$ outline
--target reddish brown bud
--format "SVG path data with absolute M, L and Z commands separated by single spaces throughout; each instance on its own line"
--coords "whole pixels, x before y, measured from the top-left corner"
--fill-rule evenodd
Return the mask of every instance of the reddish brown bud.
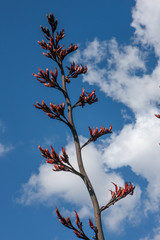
M 53 119 L 55 119 L 55 116 L 51 113 L 46 113 L 47 115 L 48 116 Z
M 78 238 L 82 238 L 80 233 L 78 231 L 74 230 L 74 232 L 77 236 Z
M 112 199 L 115 195 L 115 192 L 114 192 L 110 190 L 109 190 L 111 193 L 111 197 Z
M 89 219 L 89 225 L 93 230 L 94 226 L 92 221 L 91 220 L 91 219 Z
M 66 220 L 69 225 L 72 225 L 71 221 L 69 217 L 68 216 Z
M 153 114 L 158 118 L 160 118 L 160 114 Z
M 115 187 L 115 192 L 119 191 L 118 190 L 118 186 L 114 183 L 112 181 L 112 185 L 113 183 Z
M 70 83 L 69 77 L 68 79 L 66 76 L 65 81 L 65 82 Z
M 80 223 L 80 219 L 76 211 L 75 212 L 76 220 L 76 224 L 79 223 Z

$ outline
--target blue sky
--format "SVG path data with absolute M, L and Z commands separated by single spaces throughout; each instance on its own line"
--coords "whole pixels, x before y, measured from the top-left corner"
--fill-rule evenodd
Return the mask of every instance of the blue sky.
M 159 28 L 160 16 L 160 0 L 125 0 L 79 1 L 29 1 L 8 1 L 2 2 L 0 11 L 1 25 L 1 42 L 0 46 L 1 58 L 1 88 L 0 99 L 1 103 L 0 126 L 0 183 L 1 187 L 0 210 L 0 238 L 4 240 L 15 239 L 28 239 L 67 240 L 76 238 L 72 232 L 61 225 L 57 219 L 54 209 L 56 205 L 65 217 L 69 216 L 74 220 L 74 210 L 76 209 L 86 227 L 89 216 L 93 219 L 93 215 L 88 195 L 82 182 L 76 177 L 68 173 L 55 173 L 50 166 L 46 164 L 39 151 L 38 145 L 48 148 L 52 144 L 57 152 L 61 152 L 61 146 L 65 147 L 72 163 L 76 167 L 74 147 L 73 141 L 69 130 L 59 122 L 49 119 L 44 114 L 33 107 L 33 103 L 44 99 L 47 103 L 54 102 L 58 104 L 63 101 L 60 95 L 53 89 L 45 88 L 31 75 L 38 72 L 38 67 L 43 69 L 47 67 L 54 69 L 55 65 L 42 55 L 42 50 L 36 41 L 44 39 L 39 26 L 47 26 L 46 14 L 53 13 L 59 20 L 58 30 L 64 28 L 66 34 L 64 42 L 67 47 L 71 42 L 79 44 L 79 50 L 68 58 L 68 62 L 73 60 L 78 63 L 88 66 L 88 73 L 77 79 L 67 86 L 73 103 L 78 99 L 83 87 L 89 92 L 95 89 L 99 101 L 93 105 L 75 109 L 74 118 L 81 141 L 84 142 L 89 136 L 88 127 L 113 126 L 113 133 L 98 140 L 96 144 L 90 144 L 83 151 L 84 164 L 94 186 L 101 205 L 105 204 L 110 198 L 109 189 L 113 188 L 112 181 L 122 186 L 125 181 L 132 181 L 136 187 L 135 194 L 124 199 L 102 214 L 104 230 L 106 239 L 115 240 L 127 239 L 134 240 L 160 240 L 160 234 L 160 190 L 159 186 L 160 178 L 160 165 L 159 161 L 160 149 L 160 123 L 153 113 L 159 113 L 158 103 L 160 103 L 160 32 Z M 93 235 L 85 227 L 88 234 Z

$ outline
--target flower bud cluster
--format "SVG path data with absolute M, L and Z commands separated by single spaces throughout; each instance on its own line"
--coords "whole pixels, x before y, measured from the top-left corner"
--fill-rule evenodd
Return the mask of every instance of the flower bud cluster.
M 115 191 L 114 192 L 110 190 L 111 191 L 111 195 L 112 199 L 116 197 L 117 198 L 123 198 L 127 196 L 128 194 L 133 195 L 135 187 L 133 186 L 131 182 L 130 183 L 126 182 L 125 185 L 124 189 L 123 187 L 119 187 L 118 189 L 118 186 L 114 183 L 113 183 L 115 187 Z
M 47 67 L 46 72 L 42 69 L 42 71 L 40 68 L 38 74 L 33 73 L 33 76 L 35 76 L 39 82 L 44 84 L 44 85 L 48 87 L 52 87 L 55 88 L 60 89 L 60 88 L 57 82 L 57 78 L 58 72 L 56 66 L 55 69 L 55 73 L 51 70 L 50 69 L 50 73 L 49 75 L 49 71 Z M 50 76 L 51 73 L 51 78 Z
M 97 227 L 93 225 L 93 223 L 91 219 L 89 219 L 89 225 L 91 229 L 95 232 L 95 236 L 93 237 L 92 238 L 96 240 L 98 240 L 98 232 Z
M 65 219 L 60 213 L 57 207 L 56 209 L 56 213 L 59 220 L 64 226 L 68 228 L 73 230 L 73 231 L 76 235 L 79 238 L 87 240 L 90 240 L 85 234 L 83 230 L 82 223 L 80 220 L 78 213 L 75 210 L 75 215 L 76 219 L 75 222 L 77 226 L 78 227 L 74 227 L 69 217 L 68 217 Z M 97 232 L 97 228 L 93 225 L 93 223 L 89 218 L 89 226 L 90 226 L 92 230 L 94 230 L 95 234 L 95 238 L 94 236 L 93 239 L 98 240 Z
M 55 18 L 53 14 L 51 12 L 48 17 L 48 14 L 47 17 L 48 22 L 50 25 L 52 29 L 52 32 L 56 32 L 55 31 L 57 27 L 58 21 L 57 18 L 55 21 Z
M 40 25 L 42 31 L 46 39 L 49 40 L 51 38 L 51 34 L 48 28 L 46 28 Z
M 93 105 L 93 103 L 98 101 L 98 98 L 96 97 L 95 90 L 92 91 L 92 93 L 86 93 L 84 87 L 82 93 L 80 96 L 79 101 L 81 104 L 81 106 L 83 106 L 87 103 L 91 105 L 92 103 Z
M 95 90 L 92 91 L 92 93 L 86 93 L 84 88 L 83 87 L 82 94 L 81 93 L 79 99 L 73 107 L 73 108 L 78 106 L 82 106 L 82 108 L 85 104 L 89 104 L 90 105 L 98 101 L 98 98 L 96 97 Z
M 59 45 L 59 41 L 63 39 L 65 35 L 64 30 L 63 28 L 59 34 L 57 31 L 55 38 L 54 35 L 55 31 L 57 28 L 58 21 L 54 18 L 53 14 L 49 14 L 49 16 L 47 16 L 47 18 L 52 30 L 52 35 L 49 30 L 50 29 L 40 26 L 43 33 L 45 37 L 48 41 L 48 43 L 47 43 L 43 40 L 40 42 L 39 40 L 38 42 L 43 49 L 48 50 L 47 53 L 43 53 L 43 55 L 47 57 L 52 59 L 58 63 L 61 63 L 66 56 L 72 52 L 77 50 L 78 46 L 76 44 L 74 45 L 71 43 L 69 47 L 66 50 L 65 48 L 62 44 L 62 46 Z
M 70 168 L 69 158 L 66 152 L 65 151 L 65 150 L 62 146 L 62 156 L 59 156 L 55 151 L 53 147 L 51 145 L 51 152 L 50 154 L 49 150 L 44 148 L 44 149 L 39 146 L 40 152 L 41 150 L 41 155 L 45 158 L 47 163 L 52 164 L 53 164 L 54 168 L 53 170 L 56 171 L 70 171 L 71 173 L 71 166 Z
M 50 38 L 48 45 L 43 39 L 41 42 L 39 40 L 38 42 L 43 49 L 48 50 L 50 50 L 46 52 L 48 53 L 43 53 L 43 55 L 56 61 L 57 62 L 61 62 L 66 56 L 72 52 L 77 50 L 78 48 L 79 47 L 75 44 L 74 46 L 71 42 L 71 44 L 67 49 L 63 48 L 63 46 L 60 47 L 58 44 L 58 48 L 55 48 L 55 45 L 53 39 L 54 38 Z
M 111 124 L 109 130 L 108 128 L 104 128 L 102 125 L 100 129 L 98 132 L 98 128 L 95 129 L 94 127 L 93 130 L 89 127 L 90 137 L 87 142 L 82 145 L 81 148 L 81 149 L 86 146 L 93 141 L 95 141 L 100 137 L 106 134 L 112 133 L 112 128 Z
M 50 103 L 50 107 L 49 107 L 45 104 L 44 100 L 42 100 L 42 104 L 41 105 L 38 101 L 36 106 L 34 103 L 34 105 L 37 109 L 41 109 L 42 111 L 46 112 L 47 115 L 51 118 L 55 119 L 62 120 L 61 116 L 66 119 L 64 113 L 65 105 L 64 101 L 63 104 L 57 105 L 53 103 Z
M 124 189 L 123 187 L 119 187 L 118 189 L 118 186 L 114 183 L 113 183 L 115 187 L 115 191 L 110 190 L 111 194 L 111 199 L 106 205 L 101 207 L 100 212 L 106 209 L 107 208 L 111 207 L 109 206 L 116 204 L 114 203 L 125 197 L 128 195 L 133 195 L 135 187 L 136 186 L 131 185 L 133 184 L 131 183 L 126 182 L 125 185 Z
M 57 47 L 59 42 L 59 41 L 63 39 L 65 35 L 64 30 L 63 28 L 62 30 L 59 34 L 58 31 L 55 38 L 55 43 Z
M 87 72 L 87 67 L 83 67 L 82 65 L 75 65 L 75 63 L 74 61 L 71 65 L 71 67 L 67 67 L 69 66 L 65 67 L 69 70 L 69 73 L 66 78 L 65 81 L 69 83 L 70 82 L 69 78 L 76 78 L 79 76 L 77 75 L 84 74 Z
M 109 130 L 108 128 L 104 128 L 102 125 L 100 129 L 98 132 L 98 128 L 95 129 L 94 127 L 93 130 L 89 127 L 89 130 L 91 138 L 93 141 L 94 141 L 98 140 L 96 139 L 106 134 L 112 133 L 111 129 L 112 131 L 112 127 L 111 124 Z

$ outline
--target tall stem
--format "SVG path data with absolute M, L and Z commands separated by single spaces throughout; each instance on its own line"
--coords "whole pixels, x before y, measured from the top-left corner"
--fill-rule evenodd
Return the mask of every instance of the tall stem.
M 90 196 L 92 203 L 94 211 L 94 214 L 95 222 L 98 232 L 98 240 L 104 240 L 104 236 L 102 227 L 101 218 L 101 214 L 99 214 L 100 210 L 98 201 L 93 187 L 88 177 L 83 164 L 79 139 L 75 126 L 73 121 L 72 110 L 70 99 L 68 95 L 66 87 L 65 76 L 63 66 L 61 62 L 59 66 L 60 67 L 62 78 L 62 86 L 64 93 L 65 99 L 67 104 L 68 112 L 68 119 L 74 140 L 75 144 L 76 154 L 79 170 L 83 177 L 82 178 L 86 186 Z

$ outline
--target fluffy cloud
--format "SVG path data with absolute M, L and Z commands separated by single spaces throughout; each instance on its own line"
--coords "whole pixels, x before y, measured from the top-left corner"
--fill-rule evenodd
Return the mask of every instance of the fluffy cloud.
M 58 199 L 62 199 L 67 202 L 72 203 L 73 207 L 77 207 L 80 217 L 87 217 L 92 215 L 91 207 L 91 203 L 89 199 L 88 194 L 84 186 L 84 184 L 80 178 L 69 173 L 61 172 L 54 173 L 51 168 L 48 164 L 42 164 L 39 169 L 38 174 L 33 174 L 30 178 L 28 182 L 22 186 L 22 195 L 17 201 L 22 204 L 28 205 L 39 202 L 43 203 L 47 203 L 56 204 Z M 103 155 L 102 149 L 97 148 L 93 143 L 86 148 L 82 151 L 84 162 L 85 167 L 88 174 L 94 187 L 100 201 L 100 206 L 105 205 L 109 201 L 111 197 L 110 193 L 108 189 L 114 189 L 114 187 L 111 183 L 112 181 L 116 183 L 120 186 L 124 186 L 124 181 L 120 175 L 111 172 L 105 173 L 104 170 L 104 166 L 102 161 Z M 105 225 L 109 220 L 110 215 L 115 216 L 117 210 L 119 216 L 118 221 L 114 221 L 114 217 L 111 217 L 110 222 L 115 222 L 112 226 L 108 226 L 113 230 L 126 218 L 131 221 L 131 215 L 135 213 L 135 209 L 139 207 L 141 192 L 138 186 L 137 186 L 135 195 L 131 197 L 130 196 L 123 200 L 121 204 L 116 207 L 115 210 L 111 209 L 107 218 L 105 211 L 103 214 Z M 76 169 L 75 160 L 75 156 L 74 145 L 71 141 L 66 147 L 66 151 L 70 157 L 70 161 Z M 67 212 L 62 207 L 62 213 L 63 213 L 68 215 L 68 210 Z M 84 138 L 81 139 L 84 141 Z M 128 215 L 129 212 L 130 218 Z
M 86 81 L 90 84 L 97 84 L 103 92 L 107 95 L 129 107 L 134 112 L 135 122 L 131 124 L 124 125 L 123 129 L 116 135 L 112 139 L 109 145 L 105 149 L 103 158 L 108 167 L 114 169 L 125 166 L 130 166 L 135 173 L 144 177 L 149 182 L 147 190 L 150 201 L 146 201 L 146 210 L 157 210 L 159 203 L 159 196 L 160 192 L 156 184 L 160 181 L 159 173 L 160 169 L 159 156 L 159 147 L 158 143 L 160 139 L 160 125 L 158 119 L 154 118 L 154 113 L 158 112 L 157 105 L 157 101 L 160 101 L 160 94 L 158 86 L 160 81 L 160 62 L 158 61 L 155 69 L 149 74 L 145 73 L 146 66 L 145 61 L 142 57 L 142 53 L 137 47 L 133 46 L 118 47 L 116 40 L 112 40 L 108 42 L 108 49 L 106 48 L 106 52 L 108 51 L 110 56 L 108 61 L 108 65 L 100 69 L 95 62 L 92 66 L 88 60 L 89 70 L 87 75 L 83 77 L 83 81 Z M 137 70 L 143 71 L 142 75 L 136 75 Z M 81 58 L 85 59 L 82 51 Z M 154 204 L 150 203 L 154 200 Z
M 141 191 L 139 187 L 137 185 L 135 193 L 133 196 L 128 196 L 127 199 L 121 201 L 117 203 L 114 207 L 109 209 L 109 213 L 108 211 L 104 218 L 104 223 L 106 226 L 110 231 L 114 231 L 116 232 L 118 228 L 119 233 L 124 230 L 123 224 L 124 219 L 128 219 L 126 220 L 132 222 L 132 224 L 137 224 L 139 223 L 138 218 L 140 221 L 141 217 L 139 211 L 141 195 Z
M 136 46 L 125 46 L 123 47 L 119 46 L 115 39 L 110 40 L 107 44 L 104 42 L 100 42 L 96 39 L 90 43 L 90 47 L 88 47 L 82 52 L 75 56 L 75 58 L 79 57 L 79 61 L 82 61 L 86 63 L 88 67 L 88 74 L 83 76 L 83 81 L 92 84 L 99 86 L 102 91 L 106 93 L 106 95 L 111 97 L 115 100 L 123 103 L 127 106 L 131 108 L 135 113 L 139 111 L 141 112 L 146 111 L 150 107 L 154 108 L 155 102 L 160 101 L 159 87 L 160 77 L 160 62 L 158 62 L 156 67 L 151 74 L 145 74 L 146 68 L 145 61 L 146 56 L 143 56 L 143 52 Z M 92 54 L 89 58 L 90 49 L 91 45 L 96 53 L 95 47 L 101 46 L 100 51 L 100 55 L 103 48 L 103 56 L 108 56 L 107 63 L 102 69 L 96 62 L 96 57 Z M 101 62 L 104 65 L 103 57 Z M 89 48 L 88 55 L 86 52 Z M 89 57 L 85 58 L 86 54 Z M 138 74 L 141 73 L 142 77 Z
M 146 203 L 146 210 L 157 210 L 159 203 L 159 199 L 160 191 L 158 185 L 159 180 L 160 182 L 159 170 L 160 172 L 159 153 L 160 149 L 158 143 L 160 136 L 159 137 L 160 127 L 159 122 L 150 116 L 137 116 L 136 123 L 132 124 L 125 125 L 119 134 L 115 135 L 110 144 L 108 148 L 105 149 L 103 158 L 107 165 L 108 166 L 113 169 L 119 168 L 123 166 L 130 166 L 133 172 L 143 177 L 147 180 L 148 184 L 147 190 L 147 194 L 149 198 Z
M 160 92 L 159 88 L 160 78 L 160 61 L 158 60 L 155 66 L 150 73 L 147 70 L 147 58 L 149 51 L 146 55 L 146 49 L 140 48 L 136 43 L 141 40 L 141 43 L 146 46 L 153 46 L 156 54 L 159 58 L 160 54 L 159 49 L 160 35 L 158 30 L 159 26 L 160 6 L 159 1 L 137 0 L 135 8 L 133 10 L 133 21 L 131 25 L 135 28 L 135 37 L 132 45 L 124 46 L 119 46 L 115 38 L 109 41 L 101 42 L 97 39 L 96 39 L 87 46 L 85 50 L 80 53 L 76 56 L 77 60 L 83 60 L 88 66 L 88 74 L 83 76 L 83 81 L 88 83 L 97 85 L 105 94 L 113 99 L 126 105 L 134 112 L 134 123 L 125 125 L 121 131 L 116 135 L 114 135 L 109 145 L 106 146 L 103 156 L 104 163 L 113 170 L 125 166 L 130 166 L 134 173 L 143 177 L 147 180 L 148 184 L 146 193 L 148 197 L 145 203 L 145 211 L 156 211 L 159 207 L 160 202 L 159 197 L 160 193 L 158 185 L 160 179 L 159 170 L 160 172 L 159 153 L 160 149 L 158 143 L 160 139 L 160 125 L 158 120 L 154 117 L 154 113 L 160 112 L 157 108 L 157 102 L 160 102 Z M 100 51 L 101 61 L 98 60 L 98 65 L 94 54 L 90 54 L 92 46 L 94 52 Z M 107 59 L 107 62 L 104 62 L 104 55 Z M 99 67 L 100 63 L 104 67 Z M 103 56 L 101 52 L 103 48 Z
M 140 42 L 145 45 L 153 46 L 158 57 L 160 56 L 160 33 L 159 29 L 160 15 L 160 5 L 159 0 L 152 0 L 154 1 L 146 0 L 136 0 L 136 5 L 133 9 L 132 15 L 133 19 L 131 26 L 135 28 L 135 31 L 136 39 Z
M 46 164 L 42 164 L 39 169 L 39 170 L 38 174 L 33 174 L 30 178 L 28 182 L 22 186 L 22 189 L 23 193 L 19 201 L 24 204 L 28 205 L 30 204 L 38 201 L 46 203 L 47 201 L 51 201 L 56 202 L 57 199 L 62 198 L 69 202 L 77 203 L 82 202 L 86 203 L 84 204 L 89 204 L 87 199 L 87 191 L 86 191 L 80 178 L 75 175 L 65 172 L 60 172 L 56 173 L 52 171 L 52 167 L 50 165 Z M 70 158 L 70 162 L 74 164 L 75 156 L 73 143 L 70 143 L 66 148 L 67 154 L 68 154 Z
M 48 201 L 49 198 L 52 198 L 53 201 L 60 197 L 65 199 L 66 201 L 71 202 L 75 204 L 86 205 L 90 206 L 90 202 L 88 199 L 88 194 L 84 186 L 84 184 L 80 178 L 70 173 L 64 172 L 58 172 L 56 173 L 52 171 L 52 167 L 47 164 L 42 164 L 39 169 L 38 174 L 33 174 L 30 178 L 28 182 L 22 186 L 23 194 L 19 200 L 20 202 L 28 205 L 37 200 L 43 202 Z M 101 162 L 102 156 L 102 152 L 95 147 L 93 143 L 84 150 L 82 154 L 84 159 L 84 163 L 86 170 L 94 185 L 98 195 L 99 195 L 101 202 L 105 203 L 109 199 L 110 195 L 108 191 L 108 197 L 104 193 L 104 185 L 106 189 L 111 188 L 111 184 L 109 180 L 114 181 L 122 185 L 124 183 L 123 179 L 119 176 L 113 173 L 108 174 L 108 176 L 104 173 L 102 161 Z M 75 160 L 75 151 L 73 142 L 71 142 L 65 147 L 66 151 L 69 156 L 71 164 L 76 168 L 77 168 Z M 98 175 L 98 178 L 94 177 Z

